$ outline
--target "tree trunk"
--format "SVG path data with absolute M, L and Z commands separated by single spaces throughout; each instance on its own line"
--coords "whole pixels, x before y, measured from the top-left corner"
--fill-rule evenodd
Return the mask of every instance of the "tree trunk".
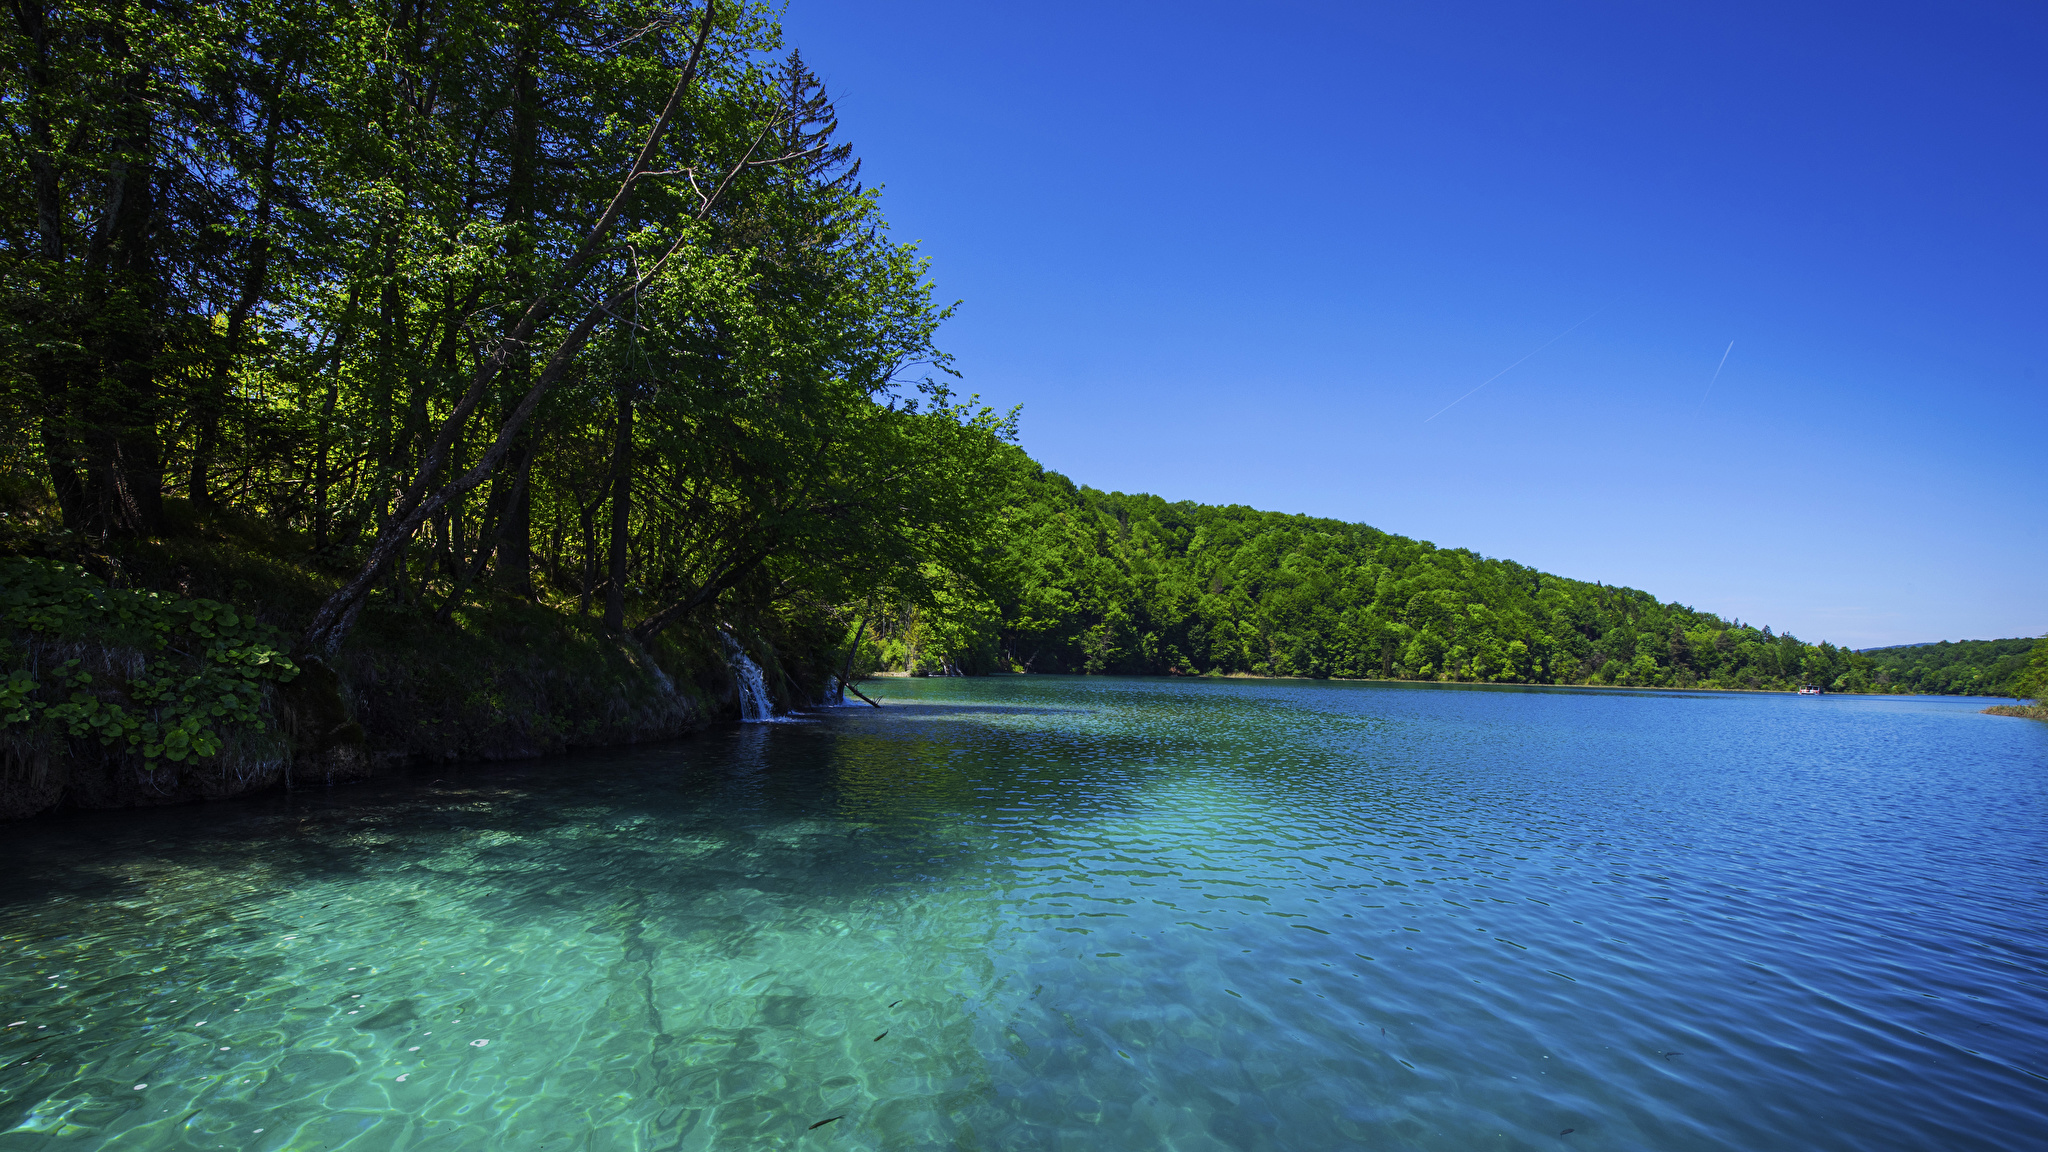
M 398 229 L 394 227 L 387 239 L 380 282 L 377 329 L 378 342 L 376 372 L 371 416 L 372 422 L 370 453 L 371 473 L 378 488 L 375 498 L 379 521 L 383 520 L 389 492 L 388 477 L 396 473 L 395 448 L 392 430 L 403 317 L 398 295 L 397 272 Z
M 597 533 L 594 521 L 597 508 L 602 502 L 602 494 L 594 503 L 579 506 L 579 523 L 582 543 L 581 590 L 577 610 L 578 618 L 586 616 L 597 585 L 596 571 Z
M 863 616 L 858 623 L 853 639 L 850 644 L 838 679 L 842 689 L 849 684 L 851 673 L 865 629 L 867 618 Z
M 505 213 L 508 235 L 511 299 L 530 299 L 534 288 L 535 212 L 538 198 L 535 186 L 539 147 L 539 34 L 547 22 L 534 4 L 522 9 L 511 74 L 511 109 Z M 533 597 L 530 471 L 535 450 L 531 431 L 521 436 L 508 454 L 503 482 L 509 483 L 514 494 L 511 506 L 503 510 L 495 580 L 499 587 L 529 599 Z M 513 351 L 506 376 L 509 383 L 507 409 L 532 386 L 532 350 L 523 343 Z
M 494 581 L 499 587 L 528 599 L 535 595 L 532 575 L 531 480 L 533 455 L 531 439 L 520 442 L 508 456 L 507 468 L 493 481 L 511 483 L 510 506 L 502 511 Z
M 603 626 L 607 632 L 618 634 L 624 631 L 624 594 L 628 556 L 632 477 L 633 407 L 632 384 L 621 384 L 618 391 L 618 411 L 613 458 L 613 491 L 611 515 L 609 570 Z
M 126 38 L 118 29 L 111 38 L 116 57 L 129 71 L 118 89 L 120 104 L 113 113 L 117 128 L 104 215 L 88 251 L 87 272 L 94 284 L 90 311 L 97 321 L 96 376 L 75 415 L 82 426 L 78 439 L 85 453 L 83 516 L 75 528 L 93 535 L 139 536 L 161 534 L 163 527 L 161 450 L 155 425 L 159 398 L 154 363 L 164 316 L 150 221 L 154 211 L 156 142 L 145 69 L 128 61 Z
M 51 75 L 49 38 L 44 5 L 37 0 L 21 0 L 11 6 L 17 28 L 31 46 L 23 76 L 26 82 L 23 105 L 28 131 L 27 152 L 35 210 L 40 308 L 23 319 L 37 328 L 57 319 L 70 295 L 63 274 L 66 254 L 63 198 L 55 160 L 57 153 L 50 128 L 56 88 Z M 39 427 L 45 465 L 66 525 L 77 524 L 83 515 L 83 490 L 75 465 L 77 450 L 65 425 L 77 366 L 59 352 L 60 344 L 37 340 L 26 358 L 27 371 L 36 384 L 45 410 Z
M 205 508 L 212 503 L 207 480 L 218 446 L 221 422 L 234 367 L 249 316 L 268 285 L 270 246 L 269 230 L 274 196 L 276 143 L 280 131 L 283 81 L 281 75 L 270 84 L 269 102 L 258 164 L 259 189 L 243 283 L 228 316 L 228 322 L 210 379 L 196 403 L 199 428 L 187 483 L 188 498 L 194 508 Z
M 487 355 L 472 376 L 470 386 L 449 413 L 398 503 L 397 514 L 380 523 L 378 537 L 358 572 L 325 600 L 300 638 L 302 648 L 317 653 L 338 651 L 381 573 L 398 556 L 422 522 L 444 504 L 492 475 L 544 396 L 564 376 L 601 321 L 645 287 L 681 249 L 688 232 L 682 230 L 645 272 L 598 298 L 560 338 L 532 386 L 506 418 L 495 440 L 468 472 L 440 481 L 449 443 L 503 373 L 511 354 L 556 316 L 565 299 L 580 286 L 596 264 L 623 207 L 655 155 L 691 85 L 714 24 L 716 0 L 707 0 L 696 40 L 664 108 L 654 122 L 614 196 L 585 233 L 547 289 L 525 304 L 522 316 L 496 350 Z M 701 219 L 715 204 L 732 176 L 753 162 L 751 147 L 696 214 Z

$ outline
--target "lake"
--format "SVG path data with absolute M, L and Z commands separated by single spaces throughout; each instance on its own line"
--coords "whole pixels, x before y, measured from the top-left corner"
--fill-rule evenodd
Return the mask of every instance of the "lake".
M 1007 677 L 875 682 L 886 708 L 835 708 L 800 722 L 724 727 L 678 743 L 173 810 L 82 815 L 4 829 L 0 1152 L 34 1149 L 1330 1149 L 2003 1150 L 2048 1145 L 2048 724 L 1979 715 L 1976 699 L 1542 690 L 1323 682 Z

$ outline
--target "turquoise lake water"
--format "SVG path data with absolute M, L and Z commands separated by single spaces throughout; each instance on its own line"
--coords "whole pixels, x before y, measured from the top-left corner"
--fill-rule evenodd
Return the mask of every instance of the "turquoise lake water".
M 1553 691 L 1329 683 L 1016 677 L 878 682 L 886 707 L 833 709 L 805 722 L 726 727 L 674 744 L 175 810 L 97 814 L 1 829 L 0 1149 L 1287 1149 L 2011 1150 L 2048 1147 L 2048 724 L 1978 715 L 1985 700 Z

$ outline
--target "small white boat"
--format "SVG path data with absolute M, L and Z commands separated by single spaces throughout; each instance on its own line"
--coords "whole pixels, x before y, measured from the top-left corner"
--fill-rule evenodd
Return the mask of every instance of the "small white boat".
M 1824 694 L 1824 690 L 1820 688 L 1812 686 L 1802 686 L 1796 693 L 1803 696 L 1816 696 Z

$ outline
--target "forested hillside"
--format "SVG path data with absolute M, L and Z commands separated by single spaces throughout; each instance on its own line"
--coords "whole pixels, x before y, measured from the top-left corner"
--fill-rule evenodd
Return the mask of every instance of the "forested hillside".
M 310 747 L 368 739 L 368 757 L 529 755 L 577 740 L 645 739 L 711 716 L 729 644 L 752 647 L 786 701 L 820 691 L 845 642 L 837 617 L 855 602 L 927 605 L 987 539 L 1002 499 L 1004 417 L 954 401 L 933 336 L 943 317 L 914 248 L 893 240 L 823 87 L 759 2 L 657 0 L 326 4 L 307 0 L 170 0 L 138 6 L 20 0 L 0 28 L 0 555 L 0 767 L 58 781 L 67 758 L 135 770 L 238 754 L 269 773 L 292 742 L 274 728 L 290 684 L 329 683 Z M 178 699 L 178 682 L 213 692 L 209 660 L 261 670 L 232 693 Z
M 112 7 L 23 0 L 6 27 L 0 197 L 0 460 L 23 527 L 47 500 L 63 531 L 94 542 L 158 539 L 218 511 L 259 522 L 315 557 L 337 584 L 297 632 L 303 652 L 334 654 L 371 604 L 445 621 L 494 595 L 567 599 L 642 644 L 672 627 L 878 595 L 917 603 L 928 572 L 957 566 L 994 514 L 997 417 L 957 406 L 932 378 L 938 310 L 915 251 L 892 240 L 823 88 L 757 3 L 493 3 L 332 5 L 291 0 L 220 0 Z
M 1138 673 L 1208 673 L 1540 683 L 1786 689 L 1808 684 L 1852 692 L 1878 690 L 1874 660 L 1848 650 L 1726 620 L 1634 590 L 1561 578 L 1523 566 L 1339 521 L 1100 492 L 1039 468 L 1016 458 L 1018 492 L 1004 532 L 984 560 L 990 594 L 984 602 L 961 596 L 948 617 L 906 615 L 884 624 L 883 658 L 899 666 L 963 669 Z
M 1958 695 L 2027 695 L 2022 684 L 2036 640 L 2028 637 L 1993 640 L 1945 642 L 1870 650 L 1863 653 L 1872 663 L 1872 683 L 1885 690 L 1912 693 Z

